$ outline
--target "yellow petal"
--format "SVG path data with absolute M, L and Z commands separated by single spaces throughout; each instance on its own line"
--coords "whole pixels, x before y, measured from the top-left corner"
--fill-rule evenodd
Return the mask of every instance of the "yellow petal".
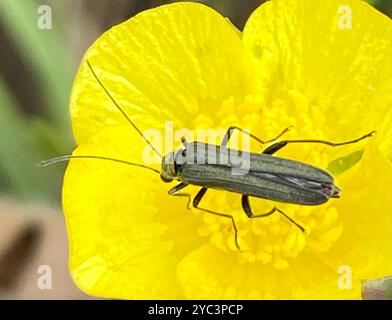
M 377 136 L 378 142 L 379 140 L 380 149 L 389 159 L 392 163 L 392 104 L 388 105 L 386 105 L 385 112 L 381 112 L 379 115 L 379 122 L 381 126 Z
M 200 110 L 210 110 L 211 114 L 220 106 L 223 100 L 231 96 L 236 100 L 242 100 L 253 86 L 253 74 L 250 70 L 248 55 L 237 32 L 227 20 L 214 10 L 204 5 L 184 2 L 167 5 L 145 11 L 109 30 L 97 40 L 87 52 L 82 63 L 73 88 L 71 100 L 71 112 L 73 132 L 77 142 L 81 143 L 93 134 L 109 126 L 124 122 L 124 118 L 105 94 L 94 78 L 86 63 L 89 61 L 108 90 L 129 116 L 138 123 L 141 118 L 148 119 L 157 128 L 162 128 L 165 120 L 172 120 L 177 128 L 184 127 L 192 121 Z
M 70 242 L 70 270 L 75 281 L 81 289 L 92 295 L 106 297 L 144 299 L 161 298 L 159 299 L 181 298 L 181 291 L 176 278 L 176 265 L 185 254 L 206 242 L 198 236 L 198 229 L 202 222 L 201 217 L 196 216 L 186 209 L 186 200 L 170 197 L 166 192 L 172 185 L 164 185 L 157 174 L 142 168 L 96 159 L 75 159 L 70 162 L 66 172 L 63 189 L 63 202 Z M 145 144 L 130 127 L 119 127 L 104 130 L 76 149 L 74 155 L 90 155 L 110 157 L 139 163 L 143 163 L 140 150 Z
M 178 268 L 178 277 L 183 286 L 186 297 L 192 299 L 343 299 L 359 299 L 361 295 L 361 286 L 360 281 L 353 279 L 350 290 L 341 279 L 342 274 L 327 267 L 316 258 L 308 254 L 303 254 L 284 270 L 278 270 L 269 264 L 255 263 L 239 264 L 234 255 L 226 253 L 209 245 L 193 252 L 182 261 Z M 342 281 L 344 290 L 338 285 Z
M 289 93 L 291 89 L 299 91 L 307 97 L 310 104 L 323 114 L 332 139 L 349 139 L 353 132 L 360 134 L 376 129 L 381 130 L 383 112 L 392 106 L 392 57 L 391 53 L 392 43 L 392 21 L 363 1 L 355 0 L 274 0 L 260 6 L 250 17 L 243 32 L 244 43 L 252 53 L 257 63 L 260 76 L 271 97 L 277 94 Z
M 376 150 L 376 144 L 372 143 L 372 148 L 366 149 L 361 162 L 339 177 L 339 185 L 342 189 L 342 198 L 336 200 L 334 205 L 339 210 L 343 225 L 343 232 L 339 240 L 334 243 L 329 252 L 318 255 L 323 261 L 335 269 L 342 265 L 350 265 L 354 277 L 361 279 L 368 279 L 386 276 L 392 274 L 392 171 L 391 163 L 381 152 Z

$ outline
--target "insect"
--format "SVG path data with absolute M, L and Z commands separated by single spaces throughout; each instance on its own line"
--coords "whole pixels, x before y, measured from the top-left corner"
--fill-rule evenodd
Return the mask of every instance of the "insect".
M 358 142 L 373 135 L 375 131 L 353 140 L 337 143 L 323 140 L 307 139 L 277 141 L 290 127 L 285 129 L 277 136 L 270 140 L 264 141 L 247 131 L 235 126 L 230 127 L 224 136 L 220 146 L 198 142 L 187 142 L 183 137 L 182 146 L 179 150 L 170 152 L 164 156 L 153 146 L 114 99 L 96 74 L 91 64 L 87 61 L 88 66 L 91 72 L 108 97 L 131 125 L 162 160 L 162 166 L 160 171 L 145 165 L 123 160 L 90 155 L 69 155 L 47 160 L 40 163 L 44 166 L 76 158 L 87 158 L 113 161 L 154 171 L 159 174 L 163 182 L 169 183 L 176 179 L 179 183 L 168 191 L 169 195 L 188 198 L 188 210 L 191 205 L 195 208 L 207 213 L 231 220 L 235 235 L 235 246 L 240 250 L 238 239 L 238 229 L 232 215 L 198 207 L 208 189 L 224 190 L 242 195 L 241 205 L 243 210 L 249 219 L 266 217 L 278 212 L 305 233 L 304 228 L 276 206 L 266 213 L 253 213 L 249 198 L 254 197 L 301 205 L 319 205 L 326 202 L 331 198 L 340 198 L 340 190 L 334 183 L 333 175 L 319 168 L 296 161 L 273 156 L 278 151 L 290 143 L 316 143 L 335 147 Z M 228 144 L 234 130 L 240 131 L 261 144 L 276 142 L 260 153 L 245 152 L 228 148 Z M 228 159 L 239 153 L 245 159 L 249 159 L 247 174 L 237 175 L 232 174 L 233 164 Z M 201 186 L 194 199 L 190 194 L 179 192 L 190 185 Z M 217 161 L 213 162 L 206 161 L 206 155 L 215 155 Z

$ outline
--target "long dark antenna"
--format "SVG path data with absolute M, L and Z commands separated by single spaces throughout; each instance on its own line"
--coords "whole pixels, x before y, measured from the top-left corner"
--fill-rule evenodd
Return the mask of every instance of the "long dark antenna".
M 130 162 L 123 160 L 106 157 L 101 156 L 85 155 L 78 156 L 78 155 L 72 156 L 74 155 L 64 155 L 66 156 L 62 156 L 46 160 L 40 161 L 39 165 L 44 167 L 67 161 L 71 159 L 94 159 L 110 161 L 128 165 L 135 166 L 147 169 L 159 174 L 160 174 L 160 171 L 156 169 L 146 166 L 146 165 Z
M 123 115 L 132 126 L 147 143 L 157 155 L 161 158 L 163 158 L 161 154 L 150 142 L 143 134 L 126 113 L 119 105 L 112 96 L 103 84 L 101 80 L 99 79 L 92 66 L 88 60 L 86 60 L 87 64 L 93 75 L 99 84 L 107 95 L 117 108 Z

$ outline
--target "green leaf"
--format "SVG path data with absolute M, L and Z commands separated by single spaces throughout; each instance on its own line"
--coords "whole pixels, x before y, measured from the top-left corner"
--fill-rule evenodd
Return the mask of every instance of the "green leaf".
M 364 150 L 360 150 L 352 153 L 346 156 L 338 158 L 329 163 L 329 164 L 327 169 L 331 174 L 336 175 L 340 174 L 347 170 L 356 164 L 362 157 Z

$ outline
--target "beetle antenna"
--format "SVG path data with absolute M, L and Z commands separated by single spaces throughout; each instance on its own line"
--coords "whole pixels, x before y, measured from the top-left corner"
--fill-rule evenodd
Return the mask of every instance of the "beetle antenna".
M 88 66 L 94 77 L 102 88 L 106 94 L 114 104 L 116 107 L 122 114 L 126 119 L 139 134 L 147 143 L 156 154 L 161 158 L 163 158 L 161 154 L 151 143 L 144 135 L 127 114 L 119 105 L 115 100 L 113 97 L 103 84 L 101 80 L 99 79 L 92 66 L 88 60 L 86 60 Z
M 67 155 L 63 156 L 57 157 L 39 162 L 39 166 L 44 167 L 53 165 L 62 162 L 68 161 L 71 159 L 95 159 L 102 160 L 111 161 L 115 162 L 132 166 L 135 166 L 150 170 L 156 173 L 160 174 L 160 171 L 151 167 L 142 164 L 130 162 L 128 161 L 117 159 L 102 156 L 84 155 Z

